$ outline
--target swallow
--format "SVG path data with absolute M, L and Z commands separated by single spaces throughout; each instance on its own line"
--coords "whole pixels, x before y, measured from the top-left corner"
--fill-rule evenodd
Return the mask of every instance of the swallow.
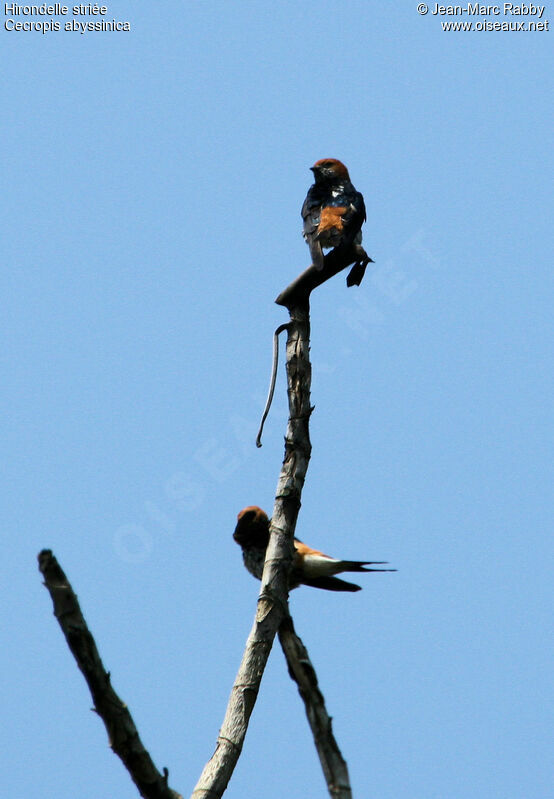
M 310 169 L 314 174 L 315 182 L 309 189 L 301 211 L 303 222 L 303 235 L 309 247 L 313 265 L 318 270 L 322 270 L 324 265 L 323 249 L 362 243 L 361 227 L 366 219 L 366 210 L 362 194 L 356 190 L 351 182 L 347 168 L 340 160 L 329 158 L 324 158 L 316 162 Z
M 393 572 L 397 569 L 374 569 L 367 566 L 386 565 L 386 562 L 367 562 L 338 560 L 308 546 L 295 538 L 294 543 L 295 553 L 290 578 L 289 589 L 297 588 L 301 584 L 332 591 L 353 592 L 361 590 L 361 586 L 339 579 L 335 575 L 344 572 Z M 239 512 L 233 538 L 242 548 L 244 564 L 249 572 L 257 579 L 261 579 L 265 560 L 266 550 L 269 540 L 269 531 L 270 521 L 266 513 L 258 506 L 249 506 Z

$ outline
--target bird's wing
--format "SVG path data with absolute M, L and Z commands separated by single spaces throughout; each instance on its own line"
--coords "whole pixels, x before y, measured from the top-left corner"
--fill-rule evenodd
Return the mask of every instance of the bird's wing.
M 366 212 L 364 200 L 360 192 L 352 192 L 348 192 L 343 196 L 342 201 L 346 206 L 346 210 L 343 215 L 342 219 L 345 232 L 347 231 L 352 240 L 360 230 L 366 218 Z
M 312 554 L 310 555 L 318 555 L 331 560 L 335 560 L 334 559 L 322 552 L 314 549 L 303 543 L 299 539 L 295 538 L 294 541 L 295 550 L 302 555 Z
M 303 235 L 309 247 L 311 259 L 313 264 L 318 270 L 322 269 L 324 264 L 322 247 L 317 237 L 321 216 L 321 206 L 313 201 L 309 194 L 302 207 L 303 227 Z
M 304 235 L 309 248 L 312 263 L 318 271 L 322 271 L 324 264 L 324 256 L 321 244 L 317 237 L 317 233 L 313 232 Z
M 319 223 L 321 219 L 321 209 L 319 206 L 316 208 L 312 208 L 306 211 L 306 215 L 303 212 L 302 216 L 304 223 L 302 230 L 304 234 L 304 238 L 309 241 L 311 237 L 316 235 L 319 228 Z
M 301 542 L 295 539 L 295 547 L 296 553 L 294 567 L 302 573 L 303 577 L 312 578 L 323 576 L 329 576 L 341 571 L 341 561 L 333 558 L 317 550 L 313 549 Z
M 317 231 L 319 225 L 321 213 L 321 205 L 316 204 L 307 197 L 302 207 L 303 229 L 304 236 L 307 238 L 314 235 Z

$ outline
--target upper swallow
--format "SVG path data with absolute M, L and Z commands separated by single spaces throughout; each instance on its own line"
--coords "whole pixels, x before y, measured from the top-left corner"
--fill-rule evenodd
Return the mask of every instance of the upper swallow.
M 347 168 L 340 160 L 329 158 L 325 158 L 317 161 L 311 169 L 314 174 L 315 182 L 309 189 L 301 211 L 303 222 L 303 234 L 309 246 L 312 262 L 316 269 L 321 270 L 324 264 L 323 248 L 330 248 L 344 245 L 361 244 L 362 238 L 361 227 L 366 218 L 366 210 L 362 194 L 356 190 L 351 182 Z
M 387 562 L 367 562 L 343 560 L 336 559 L 310 547 L 295 538 L 294 543 L 295 553 L 289 581 L 289 590 L 302 584 L 328 590 L 353 592 L 361 590 L 361 586 L 339 579 L 333 575 L 345 572 L 389 572 L 397 570 L 366 568 L 375 565 L 385 565 Z M 237 524 L 233 535 L 234 539 L 242 548 L 244 563 L 249 572 L 261 580 L 264 565 L 266 550 L 269 540 L 269 529 L 270 521 L 266 513 L 258 506 L 249 506 L 240 511 L 237 518 Z

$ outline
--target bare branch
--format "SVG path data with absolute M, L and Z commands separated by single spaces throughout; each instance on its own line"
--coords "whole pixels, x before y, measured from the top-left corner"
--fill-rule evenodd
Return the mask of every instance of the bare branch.
M 290 676 L 297 684 L 300 695 L 304 701 L 306 712 L 330 795 L 334 799 L 352 799 L 352 795 L 347 766 L 342 756 L 332 731 L 332 721 L 326 710 L 324 698 L 319 689 L 317 677 L 305 646 L 296 634 L 291 616 L 287 615 L 283 620 L 279 628 L 279 639 L 286 658 Z
M 89 687 L 94 704 L 94 708 L 105 724 L 111 747 L 123 762 L 143 799 L 183 799 L 180 795 L 167 786 L 168 771 L 164 769 L 163 775 L 158 772 L 148 752 L 142 743 L 130 712 L 111 686 L 110 675 L 104 668 L 93 637 L 82 614 L 77 598 L 65 574 L 50 550 L 42 550 L 38 556 L 39 568 L 53 602 L 55 615 L 65 636 L 67 643 Z
M 290 308 L 299 304 L 307 303 L 311 291 L 351 264 L 355 264 L 347 278 L 347 286 L 359 285 L 364 276 L 366 265 L 373 262 L 361 245 L 352 245 L 346 249 L 339 247 L 335 248 L 324 257 L 324 268 L 320 272 L 312 265 L 297 277 L 275 300 L 276 304 Z
M 251 714 L 275 635 L 283 618 L 288 614 L 288 578 L 293 556 L 293 537 L 300 504 L 300 499 L 311 452 L 309 434 L 311 367 L 309 359 L 309 308 L 307 302 L 289 309 L 291 320 L 287 331 L 286 364 L 289 407 L 289 418 L 285 442 L 285 454 L 278 483 L 260 592 L 255 619 L 231 694 L 214 753 L 206 765 L 192 795 L 196 799 L 219 799 L 225 790 L 241 752 Z

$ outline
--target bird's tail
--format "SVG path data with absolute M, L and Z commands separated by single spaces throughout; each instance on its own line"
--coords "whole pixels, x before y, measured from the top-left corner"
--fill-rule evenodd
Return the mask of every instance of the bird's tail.
M 333 576 L 324 576 L 310 579 L 303 579 L 303 584 L 313 587 L 332 591 L 343 592 L 356 592 L 361 590 L 361 586 L 345 581 Z
M 382 569 L 380 568 L 366 568 L 369 566 L 378 566 L 387 564 L 387 562 L 370 562 L 348 561 L 341 561 L 341 571 L 356 572 L 394 572 L 398 570 L 389 568 Z
M 301 581 L 303 584 L 322 589 L 340 592 L 356 592 L 362 589 L 360 586 L 330 575 L 325 575 L 316 577 L 308 578 L 304 577 Z M 393 572 L 397 570 L 395 569 L 366 568 L 369 566 L 378 565 L 383 565 L 387 562 L 373 562 L 341 561 L 341 571 L 362 572 Z

